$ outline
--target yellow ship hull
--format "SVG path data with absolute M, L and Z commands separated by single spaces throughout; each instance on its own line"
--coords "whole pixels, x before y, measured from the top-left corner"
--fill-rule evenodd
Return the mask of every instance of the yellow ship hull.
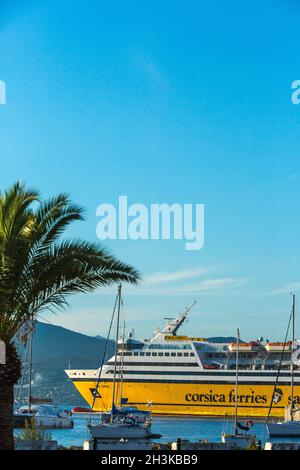
M 120 403 L 120 395 L 126 400 L 126 404 L 137 407 L 142 410 L 148 410 L 150 405 L 153 414 L 176 415 L 217 416 L 233 415 L 235 406 L 235 385 L 231 383 L 208 384 L 148 382 L 125 382 L 116 384 L 116 403 Z M 238 405 L 238 415 L 244 417 L 267 417 L 274 390 L 274 384 L 239 384 Z M 96 393 L 96 382 L 90 379 L 80 380 L 73 379 L 73 383 L 79 392 L 90 406 L 92 406 L 95 393 L 94 411 L 102 412 L 111 410 L 113 387 L 113 382 L 102 380 Z M 270 416 L 283 418 L 285 407 L 291 404 L 290 386 L 278 384 Z M 295 405 L 300 404 L 300 385 L 296 385 L 294 390 L 295 398 Z

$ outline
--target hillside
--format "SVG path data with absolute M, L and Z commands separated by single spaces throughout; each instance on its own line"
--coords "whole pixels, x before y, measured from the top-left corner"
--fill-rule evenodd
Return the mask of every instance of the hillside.
M 34 338 L 34 358 L 39 361 L 46 359 L 65 358 L 66 364 L 67 365 L 69 359 L 76 358 L 91 360 L 100 362 L 103 354 L 106 339 L 100 336 L 94 337 L 75 332 L 59 326 L 38 322 Z M 112 346 L 113 342 L 110 342 L 110 346 Z
M 41 397 L 53 396 L 53 400 L 58 403 L 63 401 L 65 405 L 80 404 L 85 404 L 84 400 L 80 396 L 64 372 L 68 367 L 81 369 L 85 368 L 90 369 L 94 369 L 99 367 L 101 363 L 104 351 L 106 340 L 100 336 L 92 337 L 82 334 L 54 325 L 38 322 L 34 336 L 33 357 L 33 395 Z M 108 356 L 112 356 L 114 349 L 114 344 L 111 340 L 108 345 Z

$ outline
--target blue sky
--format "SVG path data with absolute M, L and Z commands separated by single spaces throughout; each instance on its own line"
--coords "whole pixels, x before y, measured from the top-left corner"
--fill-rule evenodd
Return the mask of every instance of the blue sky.
M 107 241 L 105 245 L 122 259 L 135 265 L 144 276 L 144 285 L 136 289 L 124 287 L 125 316 L 128 328 L 134 327 L 138 336 L 148 336 L 164 317 L 180 311 L 194 300 L 198 302 L 184 331 L 196 335 L 232 335 L 238 325 L 244 338 L 263 337 L 281 339 L 284 334 L 291 302 L 289 292 L 300 288 L 299 255 L 300 106 L 291 104 L 291 83 L 300 77 L 298 45 L 300 8 L 296 1 L 228 1 L 202 2 L 192 1 L 112 2 L 88 1 L 1 1 L 0 8 L 0 79 L 6 82 L 8 104 L 0 106 L 0 186 L 6 187 L 18 178 L 40 189 L 45 197 L 61 191 L 71 193 L 75 201 L 86 207 L 88 215 L 87 223 L 75 225 L 68 235 L 96 240 L 96 207 L 103 202 L 117 204 L 118 195 L 127 195 L 129 203 L 205 203 L 205 245 L 201 251 L 185 251 L 183 241 Z M 105 334 L 113 302 L 113 289 L 91 295 L 73 297 L 69 311 L 56 317 L 46 316 L 51 322 L 90 334 Z

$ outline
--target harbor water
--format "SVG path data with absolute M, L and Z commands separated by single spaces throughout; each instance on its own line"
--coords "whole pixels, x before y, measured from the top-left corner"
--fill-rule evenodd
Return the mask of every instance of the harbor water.
M 205 418 L 185 417 L 153 417 L 152 432 L 163 435 L 160 439 L 154 439 L 154 441 L 161 442 L 169 442 L 174 441 L 179 438 L 189 440 L 195 442 L 201 439 L 206 439 L 210 442 L 220 442 L 222 431 L 231 432 L 232 424 L 231 420 Z M 87 424 L 89 417 L 88 415 L 73 415 L 74 425 L 74 429 L 65 429 L 49 430 L 53 439 L 57 440 L 59 444 L 67 447 L 72 446 L 82 446 L 83 441 L 90 438 L 87 428 Z M 266 424 L 262 421 L 256 421 L 250 432 L 255 434 L 258 440 L 262 441 L 262 446 L 266 441 L 279 442 L 300 442 L 300 439 L 294 438 L 282 439 L 284 438 L 269 438 L 266 429 Z M 99 419 L 94 415 L 93 421 Z M 20 432 L 16 429 L 16 435 Z

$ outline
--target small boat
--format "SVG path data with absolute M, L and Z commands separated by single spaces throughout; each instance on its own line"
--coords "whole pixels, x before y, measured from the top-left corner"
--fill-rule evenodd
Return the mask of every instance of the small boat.
M 295 409 L 294 390 L 294 365 L 299 366 L 299 362 L 298 357 L 299 351 L 297 350 L 294 351 L 295 341 L 295 294 L 292 294 L 292 312 L 290 317 L 289 326 L 292 321 L 292 341 L 281 343 L 283 346 L 283 352 L 285 352 L 285 347 L 288 347 L 288 350 L 293 352 L 291 359 L 291 403 L 290 418 L 291 419 L 275 423 L 269 422 L 267 421 L 266 425 L 267 431 L 270 437 L 300 437 L 300 421 L 295 421 L 294 418 Z M 277 378 L 275 384 L 271 403 L 269 411 L 269 415 L 272 408 L 277 382 L 279 377 L 279 373 L 281 365 L 281 360 L 280 362 Z M 288 329 L 286 335 L 288 335 L 289 327 L 288 325 Z
M 90 423 L 88 427 L 93 438 L 100 439 L 104 438 L 111 439 L 127 439 L 131 438 L 136 439 L 141 438 L 139 439 L 154 437 L 153 433 L 150 431 L 151 425 L 151 413 L 148 411 L 143 411 L 139 410 L 135 407 L 118 407 L 114 406 L 110 413 L 102 413 L 101 418 L 101 424 L 95 425 Z M 155 435 L 155 437 L 160 437 L 160 435 Z
M 33 346 L 34 322 L 32 321 L 26 325 L 26 333 L 24 337 L 26 340 L 26 350 L 22 376 L 18 400 L 16 400 L 17 406 L 16 410 L 14 412 L 14 427 L 25 427 L 26 422 L 33 423 L 38 428 L 46 428 L 50 429 L 63 428 L 73 428 L 74 423 L 70 416 L 70 412 L 60 407 L 50 404 L 53 400 L 50 398 L 36 397 L 32 396 L 32 382 L 33 360 Z M 24 381 L 26 370 L 27 354 L 29 354 L 28 369 L 28 395 L 25 400 L 22 397 L 23 389 L 25 388 Z M 28 404 L 21 406 L 23 402 Z
M 247 433 L 250 429 L 249 423 L 252 427 L 254 423 L 252 420 L 247 421 L 244 426 L 238 422 L 238 406 L 239 372 L 239 349 L 241 345 L 240 340 L 240 333 L 238 328 L 237 331 L 237 337 L 236 342 L 233 349 L 236 355 L 236 370 L 235 399 L 235 412 L 233 428 L 233 433 L 222 432 L 221 439 L 223 443 L 229 444 L 240 449 L 246 449 L 257 446 L 257 442 L 255 434 L 249 434 Z M 255 344 L 253 343 L 241 343 L 244 344 L 248 344 L 252 346 L 251 347 Z
M 267 427 L 268 433 L 270 437 L 300 437 L 300 422 L 298 421 L 282 421 L 284 422 L 271 423 L 267 423 Z
M 38 428 L 56 429 L 57 428 L 73 428 L 74 424 L 73 420 L 70 417 L 70 412 L 61 408 L 56 406 L 42 405 L 31 405 L 30 408 L 27 406 L 23 406 L 18 409 L 14 414 L 14 427 L 21 428 L 25 427 L 26 422 L 33 423 Z
M 266 350 L 269 352 L 283 353 L 284 352 L 291 352 L 292 350 L 292 342 L 290 341 L 288 342 L 268 342 L 265 346 Z
M 101 414 L 101 418 L 102 422 L 107 424 L 112 421 L 112 414 L 114 415 L 114 419 L 122 420 L 124 418 L 134 419 L 135 423 L 142 425 L 149 426 L 151 423 L 151 415 L 150 411 L 144 411 L 140 410 L 136 407 L 132 406 L 122 406 L 120 407 L 115 407 L 111 412 L 103 413 Z
M 111 423 L 102 423 L 97 425 L 89 424 L 88 428 L 93 439 L 142 439 L 154 437 L 150 429 L 136 423 L 128 418 L 124 418 L 124 421 L 115 421 Z
M 260 346 L 258 342 L 256 341 L 250 341 L 252 342 L 244 343 L 239 343 L 239 345 L 236 344 L 238 343 L 230 343 L 228 347 L 229 351 L 231 352 L 235 352 L 237 349 L 238 348 L 244 352 L 255 352 L 259 350 L 260 348 Z

